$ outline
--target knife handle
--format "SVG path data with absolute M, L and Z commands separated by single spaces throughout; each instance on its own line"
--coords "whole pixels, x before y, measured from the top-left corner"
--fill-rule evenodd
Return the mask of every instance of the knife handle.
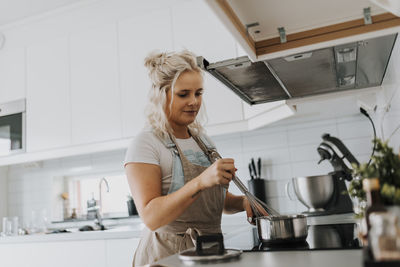
M 257 178 L 258 177 L 256 168 L 254 160 L 254 158 L 251 158 L 251 163 L 254 173 L 255 178 Z
M 250 162 L 248 166 L 251 179 L 252 181 L 254 178 L 252 170 Z

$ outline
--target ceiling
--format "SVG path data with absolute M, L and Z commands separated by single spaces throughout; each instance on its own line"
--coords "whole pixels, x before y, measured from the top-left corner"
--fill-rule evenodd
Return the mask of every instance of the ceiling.
M 44 13 L 71 5 L 79 3 L 87 2 L 87 0 L 0 0 L 0 27 L 9 24 L 34 16 Z

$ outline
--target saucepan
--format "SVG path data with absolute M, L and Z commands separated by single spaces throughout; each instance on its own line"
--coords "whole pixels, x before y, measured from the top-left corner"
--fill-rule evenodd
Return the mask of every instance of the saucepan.
M 295 215 L 288 215 L 268 216 L 260 217 L 256 218 L 256 223 L 259 237 L 260 241 L 266 244 L 277 244 L 291 242 L 298 242 L 305 241 L 308 235 L 307 220 L 305 216 L 301 214 L 297 214 Z
M 289 242 L 304 241 L 307 237 L 308 232 L 307 223 L 307 218 L 303 215 L 281 215 L 265 203 L 261 203 L 261 201 L 252 195 L 238 177 L 235 175 L 232 180 L 239 189 L 248 199 L 250 203 L 254 202 L 257 205 L 261 207 L 270 215 L 266 216 L 259 216 L 255 217 L 259 238 L 264 243 L 280 243 Z M 213 151 L 210 155 L 210 160 L 213 162 L 218 159 L 222 158 L 217 151 Z

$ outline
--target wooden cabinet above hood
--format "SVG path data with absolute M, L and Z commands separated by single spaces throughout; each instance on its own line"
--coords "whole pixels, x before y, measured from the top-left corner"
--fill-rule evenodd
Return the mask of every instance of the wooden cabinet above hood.
M 300 1 L 284 0 L 205 0 L 245 50 L 252 61 L 265 60 L 304 52 L 312 50 L 375 37 L 397 32 L 400 30 L 400 18 L 384 11 L 367 0 L 354 0 L 350 1 L 344 0 L 329 1 L 325 0 L 304 0 Z M 364 8 L 370 8 L 372 24 L 366 24 L 364 18 Z M 278 27 L 284 27 L 286 34 L 286 42 L 282 43 L 279 36 Z

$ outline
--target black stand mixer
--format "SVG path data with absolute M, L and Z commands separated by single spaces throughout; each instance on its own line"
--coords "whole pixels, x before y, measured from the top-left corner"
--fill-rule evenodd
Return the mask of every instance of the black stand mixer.
M 322 136 L 323 142 L 318 146 L 317 150 L 321 158 L 319 162 L 320 163 L 325 160 L 329 160 L 335 170 L 329 174 L 334 178 L 334 190 L 332 198 L 329 201 L 324 209 L 323 215 L 353 212 L 352 202 L 347 191 L 345 180 L 350 181 L 352 180 L 351 168 L 351 164 L 359 165 L 360 164 L 347 148 L 338 138 L 330 136 L 329 134 L 325 134 Z

